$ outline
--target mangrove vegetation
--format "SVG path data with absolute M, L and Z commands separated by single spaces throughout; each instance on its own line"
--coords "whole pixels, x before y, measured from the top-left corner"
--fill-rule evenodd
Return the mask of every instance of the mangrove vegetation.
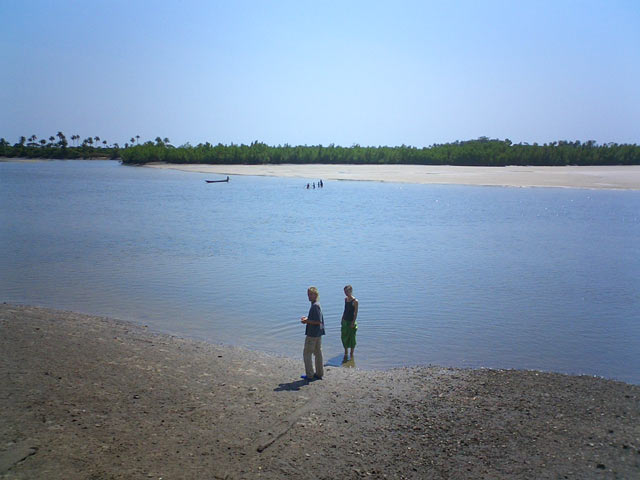
M 188 164 L 407 164 L 434 165 L 489 166 L 523 165 L 540 166 L 588 165 L 640 165 L 640 146 L 633 144 L 598 144 L 594 141 L 560 141 L 542 144 L 513 143 L 508 139 L 502 140 L 483 137 L 472 140 L 432 145 L 422 148 L 403 145 L 399 146 L 366 146 L 354 145 L 347 147 L 332 145 L 299 146 L 283 145 L 273 146 L 257 141 L 250 144 L 213 145 L 208 142 L 194 146 L 187 144 L 177 147 L 173 146 L 168 138 L 156 137 L 155 141 L 140 142 L 140 135 L 135 135 L 121 145 L 117 143 L 112 144 L 97 136 L 82 139 L 77 134 L 70 137 L 71 145 L 62 131 L 53 136 L 39 140 L 35 135 L 20 138 L 18 142 L 12 145 L 4 139 L 0 139 L 0 157 L 45 158 L 65 159 L 94 158 L 119 159 L 125 164 L 138 165 L 153 162 Z

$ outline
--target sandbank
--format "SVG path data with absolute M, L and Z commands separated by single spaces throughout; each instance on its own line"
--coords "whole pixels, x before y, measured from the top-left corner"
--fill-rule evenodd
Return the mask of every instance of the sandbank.
M 429 184 L 452 184 L 486 186 L 525 187 L 557 187 L 591 189 L 619 189 L 640 190 L 640 165 L 628 166 L 593 166 L 531 167 L 521 166 L 489 167 L 441 166 L 409 165 L 348 165 L 342 164 L 332 165 L 322 164 L 294 165 L 290 164 L 272 165 L 215 165 L 201 164 L 185 165 L 157 163 L 149 163 L 149 167 L 222 175 L 245 175 L 291 177 L 313 180 L 350 180 Z
M 303 361 L 149 332 L 147 328 L 118 320 L 39 308 L 0 304 L 0 477 L 6 479 L 243 479 L 430 478 L 437 479 L 638 478 L 640 474 L 640 386 L 597 378 L 528 371 L 451 369 L 434 366 L 375 371 L 328 367 L 323 380 L 307 384 L 299 378 Z M 301 352 L 303 337 L 291 350 Z

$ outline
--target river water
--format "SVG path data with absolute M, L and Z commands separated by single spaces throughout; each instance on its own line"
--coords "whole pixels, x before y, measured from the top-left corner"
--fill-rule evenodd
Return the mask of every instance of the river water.
M 330 365 L 341 365 L 340 322 L 343 306 L 343 285 L 352 284 L 360 306 L 355 365 L 360 368 L 385 368 L 426 363 L 449 366 L 531 369 L 603 376 L 640 385 L 640 191 L 390 184 L 373 182 L 325 181 L 323 189 L 304 189 L 309 179 L 234 176 L 229 183 L 205 184 L 212 175 L 124 166 L 112 161 L 56 161 L 32 163 L 0 162 L 0 300 L 109 316 L 147 325 L 155 330 L 300 358 L 305 331 L 298 318 L 308 312 L 307 286 L 318 286 L 327 329 L 322 349 Z

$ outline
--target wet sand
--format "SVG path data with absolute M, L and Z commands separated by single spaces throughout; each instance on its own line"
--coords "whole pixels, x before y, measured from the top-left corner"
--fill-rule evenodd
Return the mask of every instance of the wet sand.
M 625 189 L 640 190 L 640 166 L 590 166 L 534 167 L 518 166 L 496 167 L 432 166 L 416 165 L 330 165 L 320 164 L 298 165 L 208 165 L 203 164 L 185 165 L 150 163 L 149 167 L 206 173 L 217 175 L 246 175 L 292 177 L 314 180 L 352 180 L 426 184 L 454 184 L 488 186 L 527 187 L 555 187 L 597 189 Z
M 434 366 L 375 371 L 328 367 L 323 380 L 305 384 L 299 377 L 303 369 L 302 360 L 267 355 L 262 353 L 152 333 L 143 327 L 112 319 L 37 308 L 0 304 L 0 479 L 152 479 L 409 478 L 459 479 L 640 478 L 640 387 L 598 378 L 526 371 L 453 369 Z M 292 345 L 292 356 L 301 356 L 303 336 L 298 344 Z

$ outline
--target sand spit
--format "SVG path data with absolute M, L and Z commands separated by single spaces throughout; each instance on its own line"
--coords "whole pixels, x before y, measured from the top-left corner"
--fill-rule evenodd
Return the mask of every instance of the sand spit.
M 559 167 L 537 166 L 476 167 L 454 166 L 395 165 L 308 164 L 304 165 L 283 164 L 279 165 L 227 165 L 147 163 L 146 167 L 169 169 L 218 175 L 239 175 L 289 177 L 307 179 L 311 181 L 319 179 L 328 180 L 376 181 L 385 182 L 425 184 L 451 184 L 485 186 L 522 187 L 560 187 L 567 188 L 640 190 L 640 165 L 624 166 L 569 166 Z M 0 162 L 4 161 L 17 162 L 42 162 L 48 159 L 0 158 Z
M 534 187 L 555 187 L 597 189 L 625 189 L 640 190 L 640 166 L 576 166 L 554 167 L 528 167 L 518 166 L 496 167 L 430 166 L 418 165 L 328 165 L 320 164 L 298 165 L 182 165 L 158 163 L 146 164 L 151 167 L 223 175 L 245 175 L 291 177 L 308 179 L 382 181 L 387 182 L 429 184 L 455 184 L 487 186 Z
M 640 478 L 640 386 L 596 378 L 524 371 L 451 369 L 434 366 L 378 371 L 328 367 L 324 380 L 306 384 L 300 378 L 302 361 L 151 333 L 146 328 L 107 318 L 5 304 L 0 306 L 0 411 L 0 478 L 9 479 L 246 479 L 427 478 L 441 479 Z

